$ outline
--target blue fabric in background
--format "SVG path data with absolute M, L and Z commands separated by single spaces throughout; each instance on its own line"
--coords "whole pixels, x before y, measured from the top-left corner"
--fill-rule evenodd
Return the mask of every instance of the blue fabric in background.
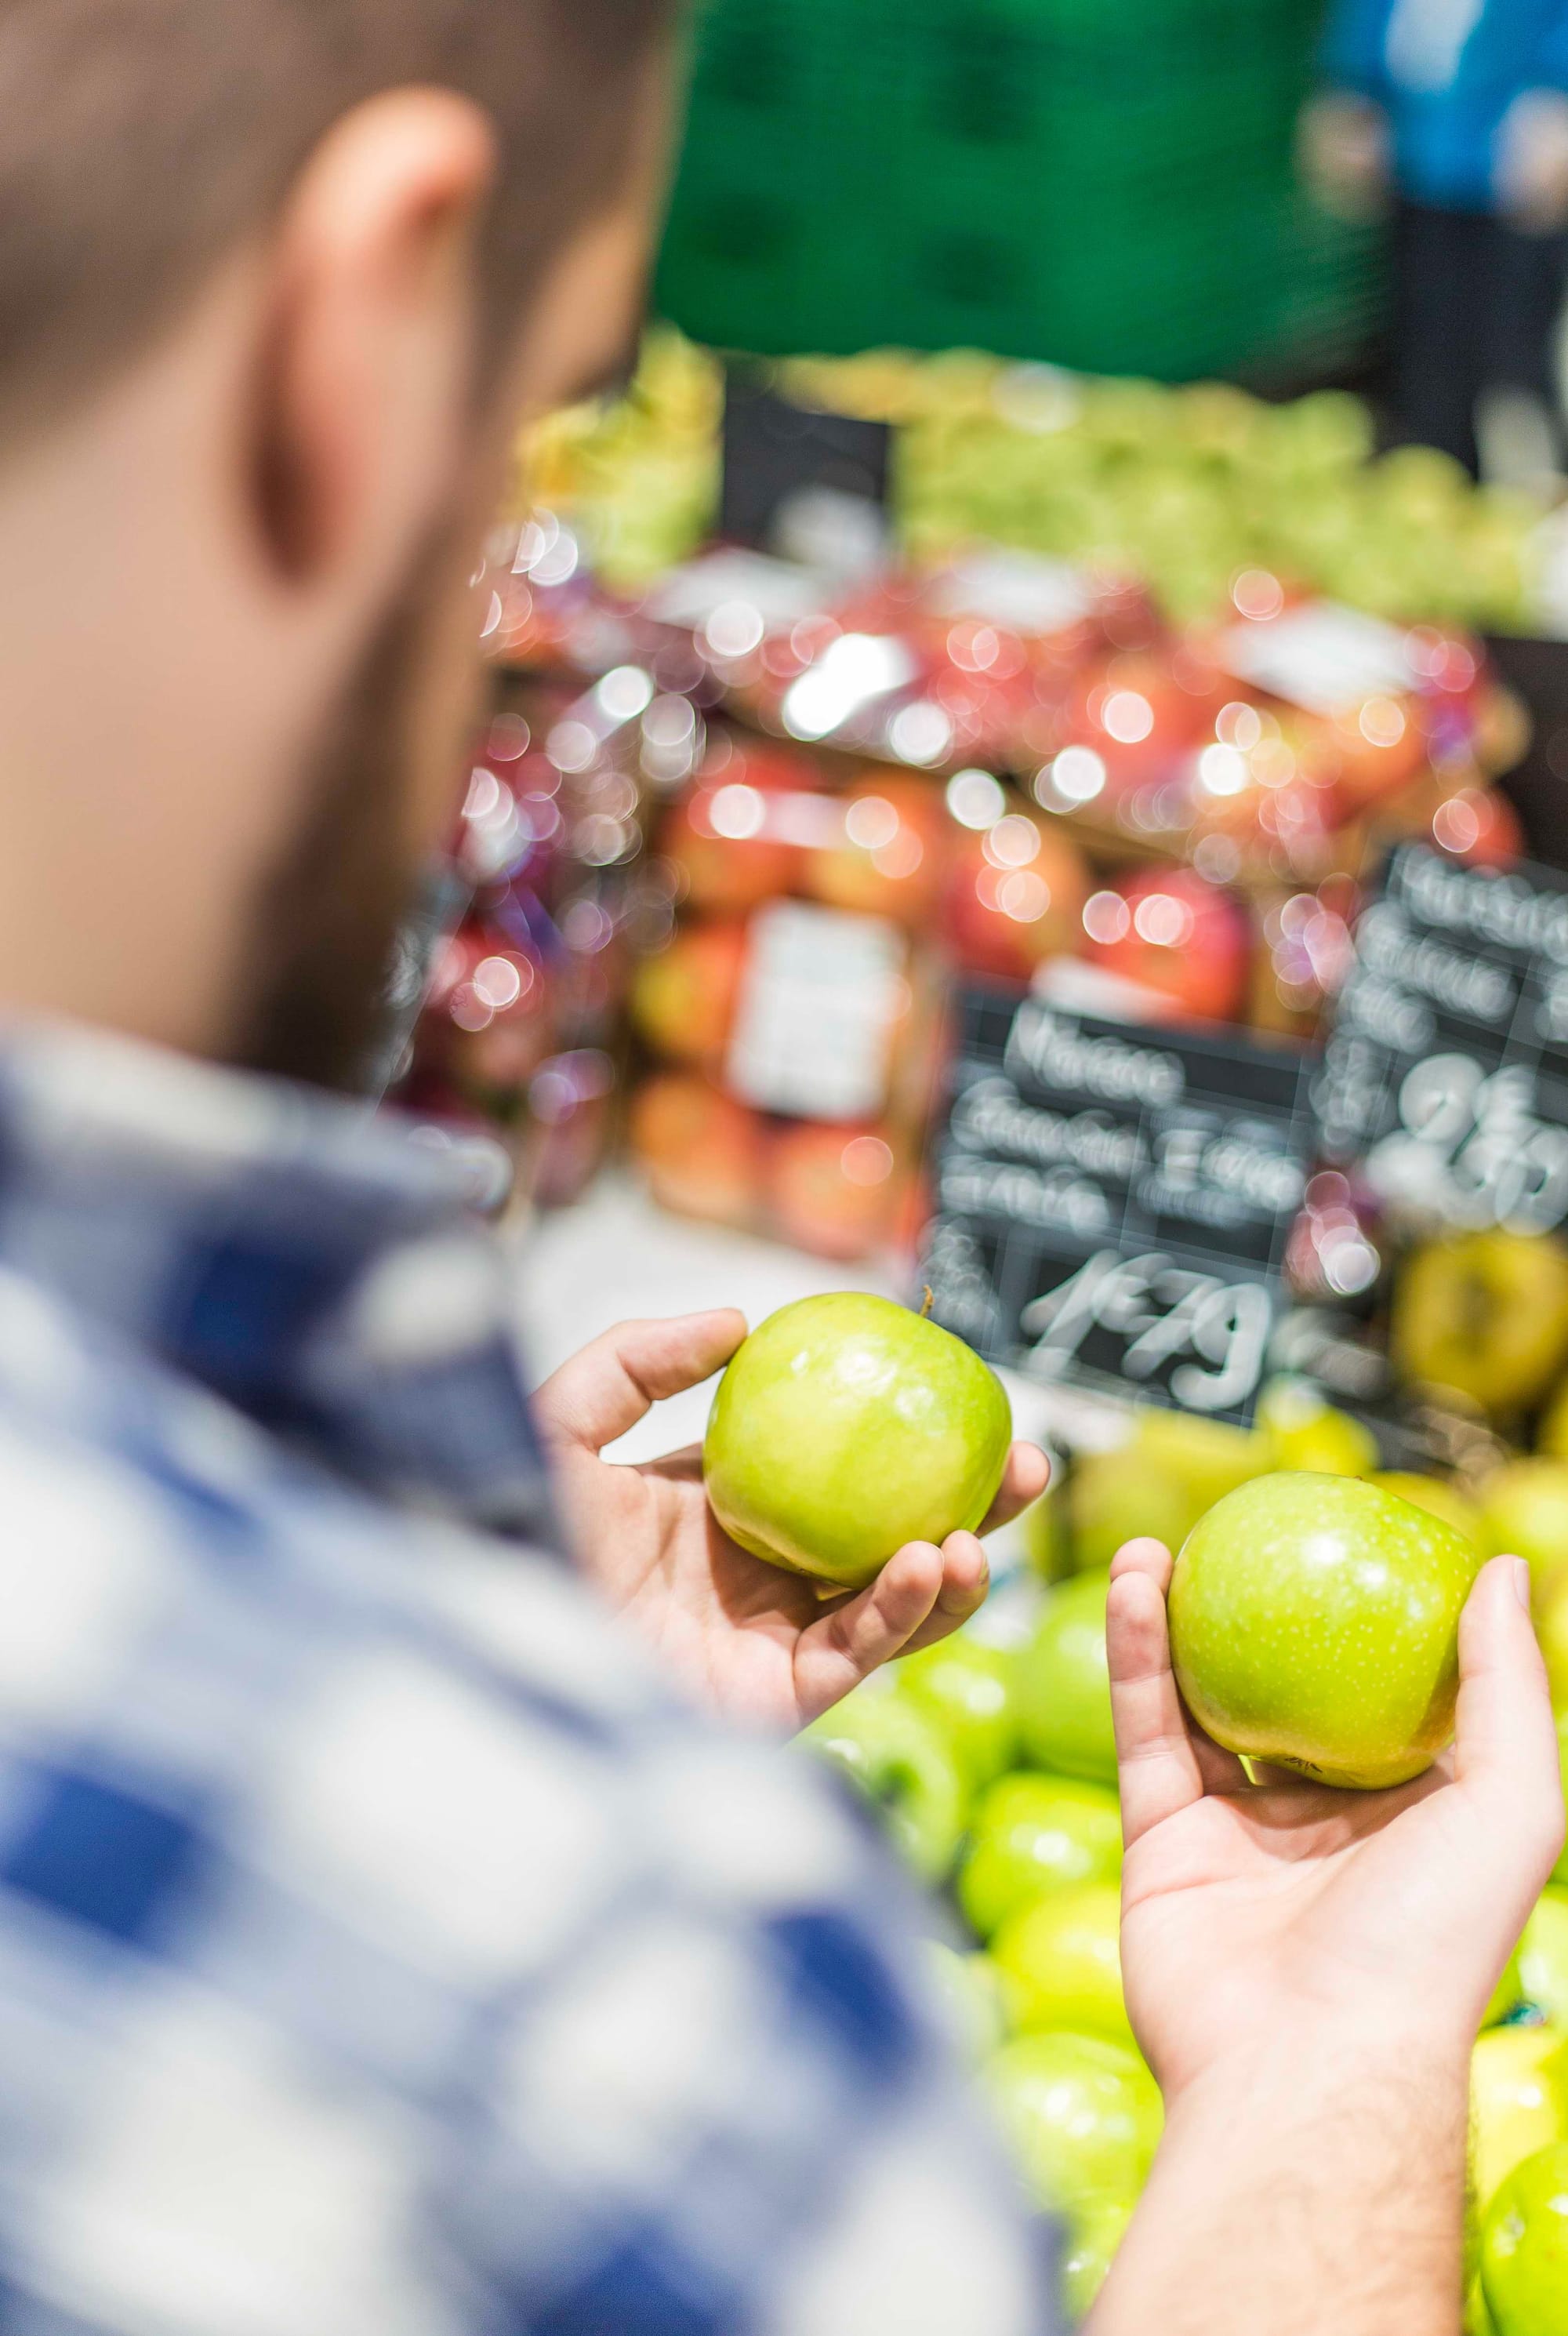
M 1387 110 L 1393 128 L 1398 190 L 1407 200 L 1441 209 L 1488 211 L 1495 207 L 1495 171 L 1497 132 L 1510 104 L 1528 89 L 1568 90 L 1568 0 L 1337 0 L 1325 42 L 1323 69 L 1333 84 L 1368 96 Z

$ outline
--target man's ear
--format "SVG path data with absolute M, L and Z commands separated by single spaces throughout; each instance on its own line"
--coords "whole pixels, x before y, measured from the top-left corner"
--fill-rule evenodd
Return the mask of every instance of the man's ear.
M 247 440 L 248 502 L 261 561 L 284 588 L 374 604 L 434 521 L 449 489 L 468 414 L 478 326 L 477 238 L 495 166 L 493 136 L 486 115 L 468 101 L 441 90 L 405 89 L 366 102 L 335 125 L 298 178 L 263 255 L 267 286 Z

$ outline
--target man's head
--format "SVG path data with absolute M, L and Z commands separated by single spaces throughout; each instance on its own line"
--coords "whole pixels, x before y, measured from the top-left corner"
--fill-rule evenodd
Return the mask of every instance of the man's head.
M 477 673 L 468 580 L 519 414 L 579 394 L 622 359 L 629 342 L 659 177 L 666 0 L 8 0 L 0 24 L 0 1007 L 78 1015 L 190 1047 L 331 1081 L 352 1075 L 392 928 L 451 819 Z

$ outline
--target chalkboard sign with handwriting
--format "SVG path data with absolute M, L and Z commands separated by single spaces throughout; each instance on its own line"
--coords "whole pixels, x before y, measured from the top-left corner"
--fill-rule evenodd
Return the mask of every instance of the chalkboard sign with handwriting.
M 1465 867 L 1414 843 L 1394 853 L 1381 893 L 1359 920 L 1355 967 L 1342 993 L 1314 1096 L 1327 1158 L 1359 1163 L 1368 1183 L 1391 1205 L 1468 1226 L 1505 1222 L 1546 1231 L 1568 1220 L 1568 879 L 1529 864 L 1500 871 Z
M 989 1356 L 1032 1376 L 1146 1395 L 1218 1418 L 1247 1420 L 1265 1371 L 1271 1332 L 1284 1308 L 1281 1261 L 1310 1167 L 1313 1138 L 1306 1095 L 1312 1063 L 1299 1051 L 1257 1046 L 1237 1034 L 1121 1023 L 1062 1010 L 1040 999 L 977 986 L 964 992 L 949 1112 L 935 1156 L 936 1209 L 924 1255 L 936 1318 Z

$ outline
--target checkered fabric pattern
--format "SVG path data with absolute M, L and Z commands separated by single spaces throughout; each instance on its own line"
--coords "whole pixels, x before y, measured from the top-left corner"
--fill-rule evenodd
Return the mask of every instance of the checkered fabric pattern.
M 922 2016 L 901 1886 L 859 1826 L 796 1757 L 706 1728 L 679 1708 L 550 1552 L 550 1502 L 526 1412 L 503 1255 L 466 1219 L 462 1179 L 439 1154 L 355 1111 L 112 1041 L 54 1033 L 0 1046 L 0 2327 L 10 2336 L 1043 2336 L 1051 2325 L 1043 2236 L 1025 2217 Z

